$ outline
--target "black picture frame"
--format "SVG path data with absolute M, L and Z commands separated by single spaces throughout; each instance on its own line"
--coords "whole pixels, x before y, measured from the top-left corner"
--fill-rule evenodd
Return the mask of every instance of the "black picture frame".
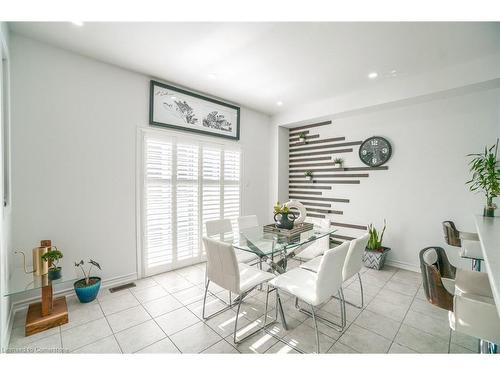
M 157 81 L 151 79 L 150 84 L 149 122 L 150 125 L 159 127 L 170 128 L 177 130 L 191 132 L 218 137 L 239 141 L 240 137 L 240 107 L 192 92 L 170 85 Z M 158 116 L 155 112 L 155 87 L 168 90 L 175 93 L 185 96 L 194 98 L 214 105 L 214 111 L 209 114 L 217 113 L 216 108 L 221 106 L 236 112 L 232 115 L 236 118 L 236 130 L 231 134 L 224 134 L 224 129 L 203 130 L 203 125 L 208 118 L 203 118 L 202 125 L 186 122 L 189 121 L 196 120 L 196 122 L 201 121 L 193 114 L 185 117 L 186 125 L 180 124 L 176 124 L 158 121 Z M 170 108 L 165 111 L 175 112 Z M 190 113 L 192 112 L 192 108 L 188 106 Z M 225 121 L 223 115 L 221 121 Z M 193 127 L 195 126 L 200 126 L 200 128 Z

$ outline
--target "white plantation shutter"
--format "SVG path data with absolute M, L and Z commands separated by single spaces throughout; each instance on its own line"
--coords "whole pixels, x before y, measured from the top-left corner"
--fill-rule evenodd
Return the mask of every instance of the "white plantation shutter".
M 145 146 L 146 155 L 145 174 L 145 214 L 144 212 L 145 227 L 144 240 L 147 251 L 144 261 L 147 269 L 152 269 L 170 264 L 173 260 L 172 225 L 172 143 L 167 141 L 160 142 L 150 139 L 146 139 Z
M 239 151 L 224 151 L 224 163 L 223 161 L 224 176 L 223 183 L 224 187 L 223 196 L 224 218 L 230 219 L 234 228 L 237 224 L 237 219 L 240 213 L 240 153 Z
M 204 256 L 201 239 L 205 232 L 205 221 L 228 218 L 236 225 L 236 219 L 240 214 L 240 151 L 233 149 L 227 150 L 223 144 L 208 144 L 187 138 L 177 137 L 168 138 L 152 135 L 145 137 L 145 157 L 143 223 L 144 268 L 147 275 L 166 271 L 202 261 Z
M 198 217 L 199 213 L 198 200 L 199 191 L 198 180 L 198 159 L 199 145 L 177 144 L 177 187 L 176 201 L 177 209 L 177 260 L 184 260 L 194 258 L 199 255 L 199 221 Z

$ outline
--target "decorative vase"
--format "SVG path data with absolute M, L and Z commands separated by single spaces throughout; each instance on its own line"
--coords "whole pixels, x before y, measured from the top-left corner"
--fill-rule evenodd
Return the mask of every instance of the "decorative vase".
M 293 212 L 288 212 L 290 213 L 278 213 L 274 215 L 274 219 L 276 224 L 276 227 L 282 229 L 293 229 L 295 219 L 297 218 Z M 290 216 L 294 216 L 291 219 Z
M 495 207 L 493 206 L 485 206 L 483 212 L 483 216 L 488 217 L 494 217 L 495 215 Z
M 60 278 L 61 278 L 61 267 L 57 267 L 55 268 L 50 268 L 48 271 L 48 276 L 49 280 L 56 280 Z
M 297 200 L 293 199 L 288 202 L 284 205 L 290 209 L 294 208 L 299 211 L 299 216 L 295 218 L 293 225 L 294 223 L 294 225 L 302 223 L 305 221 L 307 215 L 307 211 L 304 205 L 300 202 Z
M 101 284 L 101 277 L 90 277 L 89 280 L 90 284 L 88 285 L 85 284 L 85 279 L 81 279 L 75 282 L 74 285 L 75 292 L 78 298 L 81 303 L 87 303 L 93 301 L 97 297 Z
M 373 250 L 366 248 L 363 254 L 362 259 L 365 267 L 378 270 L 382 269 L 384 267 L 387 254 L 391 249 L 386 247 L 382 247 L 378 250 Z

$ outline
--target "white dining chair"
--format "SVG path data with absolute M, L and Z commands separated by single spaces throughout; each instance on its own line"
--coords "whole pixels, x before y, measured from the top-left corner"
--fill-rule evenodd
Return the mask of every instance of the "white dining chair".
M 330 236 L 326 236 L 314 241 L 307 246 L 304 246 L 302 250 L 293 257 L 301 262 L 306 262 L 324 254 L 330 247 Z M 331 224 L 329 219 L 322 219 L 319 223 L 319 227 L 324 230 L 328 230 Z
M 317 323 L 318 318 L 329 325 L 333 324 L 343 330 L 345 326 L 345 306 L 343 302 L 342 279 L 342 269 L 349 247 L 347 242 L 337 247 L 326 251 L 320 259 L 319 266 L 317 272 L 298 267 L 278 276 L 269 282 L 270 286 L 274 287 L 279 299 L 279 291 L 283 291 L 292 295 L 309 305 L 311 310 L 301 309 L 299 310 L 312 317 L 315 327 L 317 352 L 320 353 L 319 333 Z M 334 323 L 318 315 L 315 310 L 318 306 L 327 302 L 338 292 L 341 308 L 341 324 Z M 264 324 L 266 323 L 267 311 L 267 303 L 264 318 Z
M 222 219 L 218 220 L 214 220 L 205 222 L 207 236 L 210 237 L 220 234 L 229 233 L 233 232 L 231 221 L 228 219 Z M 260 259 L 257 255 L 246 251 L 235 249 L 236 256 L 239 263 L 248 263 L 257 264 Z
M 256 331 L 237 340 L 238 324 L 238 320 L 241 304 L 244 298 L 256 287 L 263 283 L 267 282 L 275 277 L 272 273 L 266 272 L 250 266 L 244 263 L 238 263 L 233 246 L 230 244 L 205 237 L 203 237 L 203 241 L 207 254 L 207 280 L 204 294 L 202 316 L 205 321 L 235 306 L 230 302 L 228 306 L 205 317 L 205 309 L 207 293 L 211 282 L 228 291 L 237 294 L 238 298 L 235 323 L 234 327 L 233 340 L 236 345 L 245 339 L 255 334 L 260 331 Z M 256 322 L 252 322 L 245 326 L 243 329 L 251 325 Z M 264 322 L 264 328 L 268 322 Z
M 343 242 L 349 244 L 349 249 L 343 266 L 342 273 L 343 282 L 345 282 L 353 277 L 357 275 L 358 280 L 360 287 L 361 301 L 361 305 L 357 305 L 352 302 L 345 300 L 345 302 L 355 307 L 360 308 L 364 308 L 364 296 L 362 280 L 360 274 L 363 264 L 362 260 L 363 254 L 369 239 L 369 235 L 366 234 L 349 242 Z M 321 260 L 321 256 L 300 265 L 300 267 L 314 272 L 318 271 Z
M 242 230 L 259 226 L 258 219 L 256 215 L 248 215 L 246 216 L 241 216 L 237 218 L 238 226 L 239 230 Z

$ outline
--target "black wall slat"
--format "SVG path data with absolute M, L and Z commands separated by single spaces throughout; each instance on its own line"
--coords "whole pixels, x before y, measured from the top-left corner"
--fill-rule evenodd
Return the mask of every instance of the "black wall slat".
M 321 126 L 329 125 L 333 122 L 330 120 L 326 121 L 325 121 L 308 125 L 291 128 L 290 131 L 296 132 L 304 129 L 308 129 Z
M 296 154 L 290 155 L 290 160 L 297 160 L 293 158 L 295 158 L 307 156 L 324 155 L 353 152 L 353 148 L 348 148 L 344 149 L 332 150 L 328 150 L 313 152 L 309 152 L 298 154 Z
M 331 202 L 348 203 L 349 203 L 349 199 L 337 198 L 316 197 L 311 197 L 294 195 L 290 194 L 289 197 L 290 199 L 305 200 L 315 200 Z
M 330 138 L 317 140 L 313 141 L 306 141 L 307 146 L 308 145 L 315 144 L 327 143 L 334 142 L 345 141 L 345 137 L 333 137 L 335 138 Z M 304 143 L 300 142 L 301 143 L 291 144 L 290 147 L 294 147 L 305 146 Z
M 348 146 L 360 145 L 363 143 L 360 141 L 355 141 L 353 142 L 348 142 L 336 143 L 324 145 L 305 147 L 303 147 L 289 150 L 290 153 L 302 152 L 305 151 L 321 149 L 330 148 L 334 148 Z

